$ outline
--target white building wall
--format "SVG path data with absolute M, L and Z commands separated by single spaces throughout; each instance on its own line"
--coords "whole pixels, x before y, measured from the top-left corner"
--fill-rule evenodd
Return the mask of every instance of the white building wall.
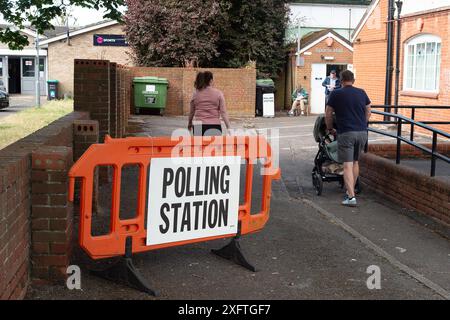
M 407 15 L 425 11 L 447 7 L 450 7 L 450 0 L 403 0 L 402 15 Z
M 290 23 L 295 24 L 296 19 L 301 18 L 302 20 L 302 27 L 311 28 L 318 28 L 347 29 L 355 29 L 367 9 L 367 6 L 343 5 L 303 4 L 290 4 Z M 351 27 L 349 19 L 351 13 Z

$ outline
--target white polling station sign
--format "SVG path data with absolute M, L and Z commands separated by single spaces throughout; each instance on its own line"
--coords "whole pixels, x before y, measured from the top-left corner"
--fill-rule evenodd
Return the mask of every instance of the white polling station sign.
M 169 158 L 152 158 L 150 167 L 147 224 L 147 246 L 211 237 L 237 233 L 238 221 L 241 157 L 228 156 L 226 157 L 190 157 L 173 159 Z

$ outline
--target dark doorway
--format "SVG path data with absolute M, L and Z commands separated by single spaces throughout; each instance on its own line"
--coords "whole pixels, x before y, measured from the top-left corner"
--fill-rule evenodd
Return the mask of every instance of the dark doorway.
M 12 94 L 20 94 L 21 92 L 21 76 L 20 71 L 21 73 L 20 64 L 20 58 L 14 57 L 9 57 L 8 62 L 9 87 L 9 93 Z
M 346 70 L 347 70 L 347 65 L 339 64 L 340 65 L 327 64 L 327 76 L 329 76 L 331 71 L 334 70 L 338 73 L 336 73 L 339 78 L 340 78 L 340 73 Z

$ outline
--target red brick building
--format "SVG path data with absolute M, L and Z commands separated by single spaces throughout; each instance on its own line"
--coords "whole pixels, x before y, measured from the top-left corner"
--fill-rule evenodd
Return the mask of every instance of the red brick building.
M 446 0 L 429 1 L 418 1 L 404 0 L 401 18 L 401 32 L 400 61 L 398 66 L 400 70 L 399 85 L 399 105 L 450 105 L 450 61 L 449 57 L 450 43 L 450 1 Z M 373 0 L 365 15 L 356 29 L 352 38 L 354 50 L 353 62 L 358 86 L 364 88 L 367 92 L 374 104 L 384 104 L 385 98 L 387 63 L 388 28 L 389 0 Z M 450 120 L 450 111 L 420 110 L 415 117 L 419 120 L 439 121 Z M 394 22 L 393 39 L 393 66 L 395 70 L 396 44 L 397 30 Z M 393 72 L 392 89 L 392 105 L 394 102 L 394 96 L 395 72 Z M 439 127 L 446 131 L 450 131 L 448 126 Z
M 285 109 L 290 109 L 292 102 L 291 95 L 295 88 L 300 85 L 309 93 L 309 113 L 316 114 L 320 114 L 325 112 L 325 89 L 321 84 L 329 74 L 331 70 L 336 70 L 338 75 L 345 70 L 353 68 L 353 50 L 351 42 L 350 42 L 332 29 L 326 29 L 321 31 L 312 32 L 304 36 L 301 40 L 301 48 L 299 52 L 300 59 L 298 59 L 296 46 L 293 45 L 289 53 L 286 71 L 281 78 L 284 86 L 280 86 L 280 80 L 277 81 L 278 88 L 284 95 L 284 105 Z M 278 105 L 282 105 L 278 99 Z

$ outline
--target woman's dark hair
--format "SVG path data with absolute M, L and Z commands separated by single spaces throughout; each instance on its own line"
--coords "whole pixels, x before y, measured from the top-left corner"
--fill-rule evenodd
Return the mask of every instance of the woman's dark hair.
M 211 82 L 213 79 L 213 73 L 209 71 L 204 71 L 206 72 L 199 72 L 197 75 L 194 85 L 197 90 L 201 90 L 209 86 Z

